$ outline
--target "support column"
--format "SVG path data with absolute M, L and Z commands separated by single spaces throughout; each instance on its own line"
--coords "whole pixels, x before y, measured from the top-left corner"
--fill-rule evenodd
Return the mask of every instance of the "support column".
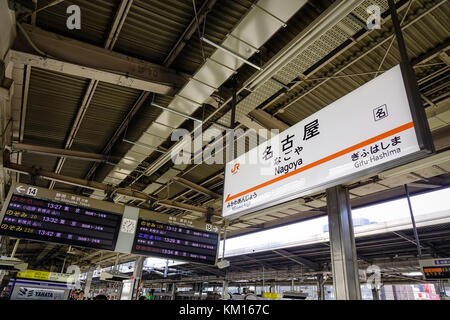
M 168 267 L 169 261 L 167 258 L 165 267 L 164 272 L 164 278 L 166 278 L 168 274 Z
M 118 271 L 117 268 L 118 270 L 119 255 L 121 254 L 117 253 L 116 256 L 115 262 L 114 263 L 113 272 L 118 272 Z
M 440 280 L 438 284 L 440 298 L 441 300 L 445 300 L 446 296 L 446 293 L 445 288 L 446 284 L 444 280 Z M 450 281 L 449 282 L 450 284 Z
M 20 241 L 20 239 L 17 239 L 14 246 L 13 250 L 11 254 L 11 258 L 14 258 L 16 252 L 18 248 Z
M 360 300 L 361 296 L 355 244 L 350 202 L 348 190 L 341 186 L 337 186 L 332 188 L 327 189 L 327 203 L 329 226 L 330 243 L 333 278 L 333 284 L 336 300 Z
M 379 291 L 375 286 L 374 288 L 373 286 L 372 291 L 373 300 L 380 300 L 379 295 Z
M 228 282 L 229 281 L 225 280 L 223 282 L 222 298 L 223 299 L 225 300 L 228 299 Z
M 414 215 L 411 203 L 410 196 L 407 184 L 404 185 L 404 186 L 407 199 L 410 213 L 411 221 L 412 223 L 415 240 L 418 252 L 418 258 L 421 259 L 422 255 L 421 251 L 421 247 L 419 239 L 415 221 Z
M 171 300 L 175 300 L 176 285 L 175 282 L 171 284 Z
M 318 295 L 318 300 L 325 300 L 324 284 L 323 275 L 318 275 L 317 277 Z
M 140 256 L 136 259 L 133 273 L 134 281 L 133 296 L 132 300 L 133 299 L 135 300 L 139 299 L 140 282 L 141 282 L 143 270 L 144 260 L 145 262 L 145 258 L 144 256 Z
M 236 126 L 236 119 L 237 97 L 237 81 L 236 77 L 233 77 L 232 81 L 233 85 L 232 99 L 231 104 L 231 111 L 230 128 L 227 132 L 227 139 L 226 141 L 227 145 L 226 156 L 226 161 L 229 162 L 234 160 L 235 153 L 234 144 L 235 133 L 234 130 Z
M 92 281 L 93 275 L 95 269 L 94 267 L 90 267 L 88 273 L 87 271 L 87 276 L 84 290 L 85 294 L 85 296 L 89 298 L 94 298 L 90 296 L 90 289 Z

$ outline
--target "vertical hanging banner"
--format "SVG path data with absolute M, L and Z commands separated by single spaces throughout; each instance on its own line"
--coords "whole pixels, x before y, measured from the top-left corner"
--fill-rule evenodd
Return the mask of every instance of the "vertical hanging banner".
M 379 172 L 424 157 L 434 151 L 429 142 L 429 131 L 418 127 L 416 121 L 426 114 L 418 108 L 418 104 L 406 90 L 402 69 L 399 65 L 381 75 L 255 148 L 226 164 L 224 194 L 222 216 L 228 218 L 233 218 L 272 206 L 370 174 Z

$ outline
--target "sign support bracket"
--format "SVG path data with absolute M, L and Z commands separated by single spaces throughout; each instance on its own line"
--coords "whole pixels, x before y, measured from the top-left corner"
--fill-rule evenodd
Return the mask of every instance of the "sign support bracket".
M 407 199 L 412 223 L 415 240 L 417 247 L 419 259 L 423 258 L 422 257 L 422 255 L 420 243 L 417 231 L 414 215 L 411 203 L 409 191 L 407 184 L 404 185 L 404 186 Z
M 408 56 L 406 46 L 397 12 L 396 6 L 394 0 L 388 0 L 389 8 L 394 29 L 394 33 L 396 38 L 401 59 L 401 63 L 400 64 L 404 79 L 404 83 L 408 100 L 410 107 L 418 142 L 421 150 L 423 150 L 430 154 L 435 153 L 434 145 L 430 131 L 428 121 L 423 104 L 414 70 Z

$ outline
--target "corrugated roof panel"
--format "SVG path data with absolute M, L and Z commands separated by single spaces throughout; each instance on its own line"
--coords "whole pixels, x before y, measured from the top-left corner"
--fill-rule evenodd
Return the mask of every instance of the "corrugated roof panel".
M 64 148 L 64 140 L 75 117 L 80 103 L 84 94 L 84 91 L 88 84 L 87 80 L 70 76 L 60 74 L 36 68 L 32 68 L 30 81 L 27 112 L 25 120 L 24 143 L 34 144 L 58 148 Z
M 219 164 L 213 164 L 209 165 L 205 163 L 202 163 L 202 164 L 198 166 L 194 169 L 189 171 L 187 174 L 183 175 L 183 178 L 193 182 L 195 183 L 199 183 L 205 179 L 205 177 L 208 177 L 216 173 L 223 168 L 223 165 Z
M 110 84 L 104 83 L 99 83 L 80 128 L 77 134 L 72 149 L 89 152 L 100 153 L 123 120 L 132 106 L 139 97 L 140 91 Z
M 41 168 L 45 170 L 49 170 L 49 171 L 53 170 L 57 162 L 57 158 L 38 154 L 24 153 L 22 159 L 22 165 L 29 167 Z M 47 188 L 50 183 L 48 180 L 37 178 L 36 181 L 37 186 L 39 186 Z M 29 175 L 20 174 L 20 182 L 25 183 L 31 184 L 31 179 Z
M 89 169 L 92 164 L 92 162 L 73 159 L 66 159 L 63 167 L 60 174 L 67 176 L 78 178 L 84 178 L 85 174 Z M 56 183 L 54 188 L 57 190 L 66 190 L 69 192 L 73 192 L 77 187 L 64 184 L 60 183 Z
M 250 8 L 253 1 L 244 0 L 240 1 L 234 0 L 228 0 L 226 1 L 218 1 L 207 15 L 205 23 L 205 31 L 204 36 L 215 43 L 220 43 L 224 40 L 226 35 L 231 32 L 233 28 Z M 177 70 L 192 74 L 203 64 L 203 56 L 202 58 L 201 48 L 197 32 L 195 32 L 191 39 L 175 60 L 172 66 Z M 203 49 L 207 58 L 214 52 L 214 48 L 202 42 Z M 203 23 L 201 27 L 201 32 L 203 32 Z
M 67 0 L 58 4 L 38 12 L 37 17 L 37 26 L 47 30 L 96 45 L 103 47 L 109 32 L 110 27 L 115 15 L 116 10 L 120 4 L 120 0 Z M 67 8 L 72 5 L 79 5 L 81 13 L 81 30 L 69 30 L 66 24 L 70 14 L 66 13 Z M 54 1 L 52 0 L 38 0 L 38 9 Z
M 114 50 L 136 57 L 157 63 L 162 63 L 164 59 L 169 53 L 171 49 L 183 32 L 194 16 L 192 1 L 168 0 L 161 1 L 157 0 L 134 0 L 122 29 Z
M 446 3 L 435 9 L 421 19 L 404 29 L 404 35 L 410 56 L 419 56 L 437 46 L 450 36 L 450 29 L 447 24 L 442 25 L 445 14 L 449 12 L 450 5 Z M 375 74 L 369 74 L 328 80 L 324 83 L 285 109 L 283 114 L 278 114 L 280 119 L 290 124 L 294 124 L 303 119 L 310 114 L 303 112 L 311 105 L 312 100 L 314 105 L 319 101 L 335 101 L 338 97 L 348 93 L 375 77 Z M 360 54 L 391 33 L 386 33 L 387 28 L 391 28 L 391 21 L 386 21 L 381 30 L 374 30 L 346 52 L 340 55 L 310 78 L 326 77 L 329 71 L 337 71 L 350 61 L 358 58 Z M 358 74 L 377 71 L 391 41 L 389 40 L 382 45 L 355 62 L 338 75 Z M 395 40 L 380 70 L 387 70 L 399 63 L 400 57 Z M 414 1 L 406 19 L 416 16 L 437 3 L 423 1 Z M 297 86 L 292 93 L 281 98 L 277 101 L 276 105 L 281 106 L 290 101 L 293 92 L 302 92 L 301 97 L 306 92 L 301 90 L 305 86 Z M 329 104 L 322 103 L 320 109 Z M 420 72 L 420 68 L 416 68 L 416 72 Z
M 63 148 L 68 131 L 75 117 L 88 83 L 86 79 L 69 76 L 32 67 L 28 97 L 27 112 L 25 119 L 24 136 L 23 142 L 28 144 L 58 148 Z M 54 171 L 57 161 L 57 157 L 28 153 L 23 153 L 22 164 L 29 167 L 33 166 L 50 171 Z M 49 182 L 38 179 L 38 185 L 44 187 L 48 187 Z M 21 175 L 21 182 L 30 182 L 28 177 Z

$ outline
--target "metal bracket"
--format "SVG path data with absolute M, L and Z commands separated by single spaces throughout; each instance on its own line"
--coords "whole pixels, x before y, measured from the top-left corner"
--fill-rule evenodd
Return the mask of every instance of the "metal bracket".
M 207 210 L 208 210 L 206 214 L 206 218 L 205 222 L 208 223 L 213 223 L 211 222 L 211 218 L 214 214 L 213 215 L 214 209 L 212 207 L 208 207 Z
M 1 61 L 0 59 L 0 84 L 3 83 L 3 79 L 5 78 L 6 67 L 4 61 Z
M 114 202 L 114 190 L 111 190 L 111 188 L 108 188 L 109 189 L 104 191 L 105 196 L 106 194 L 105 201 L 110 202 Z M 108 184 L 108 187 L 112 187 L 113 186 Z
M 37 185 L 36 182 L 36 178 L 38 178 L 39 177 L 40 169 L 37 168 L 33 166 L 32 165 L 33 173 L 29 174 L 30 178 L 30 185 L 36 186 Z

